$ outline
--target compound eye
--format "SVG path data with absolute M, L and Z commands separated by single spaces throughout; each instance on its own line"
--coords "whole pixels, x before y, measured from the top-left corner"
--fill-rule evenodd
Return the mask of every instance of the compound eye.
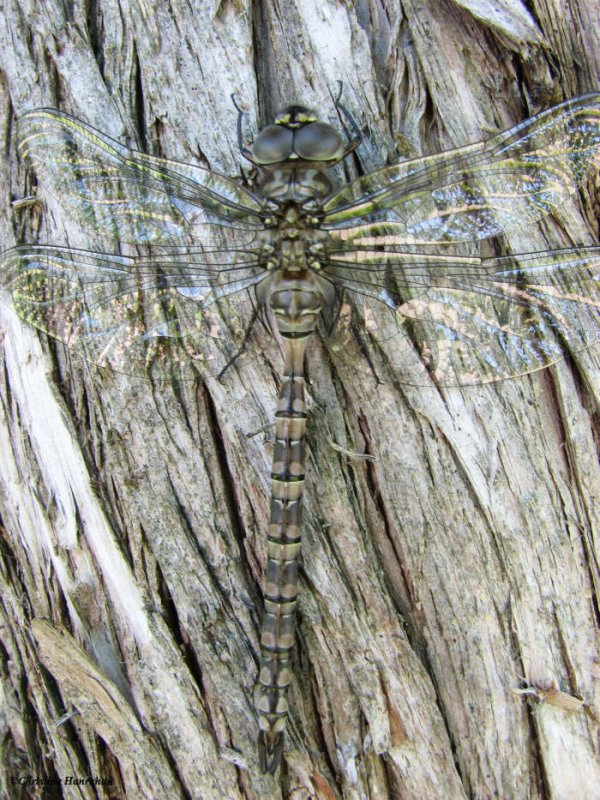
M 295 132 L 294 141 L 294 149 L 299 158 L 311 161 L 323 161 L 336 160 L 342 155 L 344 148 L 340 134 L 331 126 L 325 123 L 316 122 L 305 126 Z
M 271 164 L 280 162 L 286 160 L 292 152 L 293 148 L 293 131 L 277 125 L 272 125 L 263 129 L 256 138 L 253 144 L 253 153 L 257 161 L 262 164 Z

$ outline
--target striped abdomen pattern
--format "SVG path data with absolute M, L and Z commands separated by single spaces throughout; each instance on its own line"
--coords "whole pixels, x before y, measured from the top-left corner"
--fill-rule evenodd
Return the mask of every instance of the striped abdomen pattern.
M 298 590 L 298 562 L 301 544 L 301 508 L 304 485 L 306 410 L 304 368 L 303 364 L 306 342 L 313 329 L 323 301 L 323 296 L 316 281 L 301 270 L 280 274 L 271 292 L 270 302 L 285 346 L 285 363 L 283 380 L 278 399 L 272 473 L 272 490 L 269 527 L 267 562 L 264 586 L 264 611 L 260 642 L 261 650 L 259 673 L 255 694 L 255 702 L 259 717 L 259 757 L 263 771 L 275 772 L 281 758 L 288 708 L 287 693 L 292 674 L 291 657 L 295 636 L 295 615 Z

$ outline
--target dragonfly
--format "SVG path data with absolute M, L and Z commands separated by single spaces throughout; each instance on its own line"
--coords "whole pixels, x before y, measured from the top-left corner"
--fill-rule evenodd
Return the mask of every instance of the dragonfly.
M 487 242 L 556 214 L 600 166 L 600 92 L 574 97 L 482 142 L 386 166 L 336 187 L 331 171 L 360 146 L 360 129 L 339 98 L 334 102 L 346 135 L 301 104 L 287 106 L 249 142 L 245 142 L 242 111 L 238 109 L 238 141 L 241 153 L 252 164 L 253 182 L 242 184 L 208 169 L 136 152 L 64 112 L 47 108 L 24 113 L 19 124 L 19 153 L 31 163 L 41 184 L 92 234 L 119 244 L 117 254 L 60 246 L 27 244 L 5 251 L 0 261 L 0 277 L 21 317 L 97 365 L 161 380 L 218 375 L 249 343 L 247 324 L 266 314 L 283 352 L 283 371 L 277 400 L 263 613 L 255 704 L 258 721 L 258 759 L 263 772 L 275 773 L 282 759 L 295 633 L 306 445 L 305 351 L 314 330 L 332 338 L 332 356 L 353 360 L 357 351 L 351 347 L 359 334 L 378 341 L 398 378 L 417 385 L 462 386 L 498 381 L 538 370 L 599 341 L 600 245 L 501 255 L 483 251 Z

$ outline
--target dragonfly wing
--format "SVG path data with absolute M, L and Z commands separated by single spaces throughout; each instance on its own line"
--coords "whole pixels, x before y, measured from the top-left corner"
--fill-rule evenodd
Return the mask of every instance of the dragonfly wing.
M 208 170 L 158 158 L 134 151 L 68 115 L 53 109 L 41 109 L 24 114 L 19 123 L 19 149 L 22 156 L 30 160 L 39 178 L 75 219 L 93 231 L 116 240 L 138 243 L 172 243 L 173 239 L 194 235 L 197 226 L 212 222 L 243 227 L 260 227 L 261 204 L 252 194 L 231 181 Z
M 26 321 L 62 342 L 86 360 L 118 372 L 163 380 L 192 378 L 197 374 L 216 375 L 236 354 L 243 343 L 249 322 L 248 301 L 239 295 L 265 278 L 265 270 L 250 253 L 245 258 L 236 260 L 227 250 L 209 254 L 180 249 L 160 252 L 147 259 L 50 246 L 24 246 L 5 251 L 0 262 L 0 280 L 11 292 L 16 312 Z
M 469 385 L 493 382 L 542 369 L 571 353 L 596 344 L 600 337 L 600 247 L 593 246 L 494 258 L 463 258 L 372 253 L 369 267 L 367 252 L 344 253 L 345 262 L 332 263 L 324 272 L 335 284 L 358 293 L 359 301 L 344 307 L 334 348 L 344 358 L 359 358 L 352 352 L 355 331 L 372 334 L 385 355 L 386 362 L 395 368 L 404 382 L 426 385 L 433 381 L 441 385 Z M 383 301 L 389 308 L 388 314 L 381 313 Z M 356 260 L 355 267 L 350 266 L 351 257 Z
M 573 98 L 483 142 L 388 167 L 354 181 L 325 201 L 323 225 L 329 227 L 332 238 L 361 245 L 393 243 L 398 244 L 471 241 L 498 235 L 511 228 L 532 223 L 555 210 L 579 189 L 585 177 L 600 166 L 600 93 Z M 368 225 L 353 226 L 353 222 L 369 217 Z

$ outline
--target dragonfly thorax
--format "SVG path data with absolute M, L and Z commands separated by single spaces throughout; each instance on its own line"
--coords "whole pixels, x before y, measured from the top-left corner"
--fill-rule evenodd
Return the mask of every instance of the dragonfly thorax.
M 319 229 L 313 213 L 305 210 L 301 204 L 290 203 L 280 207 L 274 216 L 271 226 L 257 236 L 265 268 L 271 271 L 280 270 L 295 272 L 308 270 L 319 271 L 321 267 L 320 258 L 323 254 L 323 244 L 328 238 L 327 233 Z

